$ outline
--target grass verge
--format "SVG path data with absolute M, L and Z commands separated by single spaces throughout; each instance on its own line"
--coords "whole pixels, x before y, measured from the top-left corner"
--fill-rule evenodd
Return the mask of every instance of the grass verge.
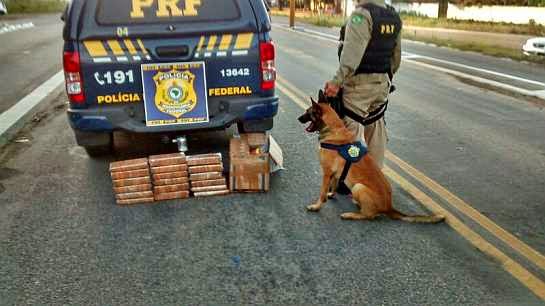
M 408 32 L 402 32 L 402 38 L 429 43 L 444 47 L 448 47 L 464 51 L 471 51 L 493 56 L 498 57 L 504 57 L 519 61 L 526 61 L 545 65 L 545 56 L 527 56 L 522 54 L 520 50 L 491 45 L 474 43 L 468 43 L 435 38 L 431 39 L 428 38 L 416 37 Z
M 527 24 L 517 24 L 501 22 L 486 22 L 470 20 L 442 19 L 432 18 L 415 14 L 401 13 L 402 20 L 404 25 L 434 28 L 441 28 L 462 30 L 484 32 L 527 35 L 538 36 L 545 36 L 545 25 L 538 24 L 532 20 Z M 309 12 L 302 12 L 298 11 L 296 14 L 296 20 L 319 26 L 334 27 L 339 27 L 343 25 L 345 19 L 341 16 L 319 15 L 313 15 Z M 289 10 L 272 10 L 273 16 L 289 16 Z
M 410 25 L 434 28 L 435 27 L 452 28 L 463 30 L 468 30 L 501 33 L 520 34 L 538 33 L 534 31 L 542 31 L 545 36 L 545 27 L 540 25 L 519 25 L 504 23 L 495 23 L 468 21 L 452 20 L 440 21 L 436 19 L 412 15 L 402 14 L 405 25 Z M 434 38 L 425 38 L 417 36 L 408 32 L 403 32 L 403 38 L 427 43 L 431 43 L 439 46 L 448 47 L 464 51 L 472 51 L 493 56 L 510 58 L 514 60 L 531 62 L 541 64 L 545 64 L 545 57 L 541 56 L 526 56 L 518 49 L 512 49 L 498 46 L 474 43 L 470 43 Z M 296 17 L 296 21 L 325 27 L 338 27 L 342 26 L 344 22 L 344 18 L 340 16 L 317 16 L 301 12 L 297 12 Z M 288 16 L 289 12 L 288 10 L 281 11 L 273 10 L 273 16 Z
M 462 30 L 484 32 L 498 33 L 515 34 L 539 36 L 545 36 L 545 26 L 538 24 L 532 20 L 527 24 L 517 24 L 501 22 L 486 22 L 470 20 L 442 19 L 432 18 L 415 14 L 402 13 L 401 15 L 404 25 L 424 27 L 435 28 L 442 28 Z
M 61 12 L 65 7 L 67 2 L 64 0 L 11 0 L 6 3 L 8 10 L 9 14 L 32 13 L 40 13 L 57 12 Z
M 323 27 L 341 27 L 344 23 L 345 19 L 341 16 L 319 15 L 313 15 L 307 12 L 296 12 L 296 21 Z M 285 17 L 289 16 L 289 10 L 285 10 L 281 11 L 277 10 L 272 10 L 271 14 L 274 16 L 283 16 Z

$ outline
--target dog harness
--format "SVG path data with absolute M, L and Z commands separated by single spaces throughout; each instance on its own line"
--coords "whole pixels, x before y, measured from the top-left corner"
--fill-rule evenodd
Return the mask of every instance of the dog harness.
M 346 162 L 339 180 L 340 183 L 344 183 L 344 181 L 352 164 L 359 161 L 366 155 L 368 151 L 366 147 L 360 142 L 351 143 L 340 145 L 325 143 L 320 143 L 321 148 L 336 151 L 344 158 Z

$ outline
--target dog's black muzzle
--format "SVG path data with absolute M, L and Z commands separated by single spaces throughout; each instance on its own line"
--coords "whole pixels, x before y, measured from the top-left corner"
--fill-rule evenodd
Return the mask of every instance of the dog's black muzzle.
M 311 117 L 309 113 L 307 111 L 305 114 L 301 115 L 298 119 L 299 122 L 303 124 L 307 123 L 307 122 L 311 121 Z

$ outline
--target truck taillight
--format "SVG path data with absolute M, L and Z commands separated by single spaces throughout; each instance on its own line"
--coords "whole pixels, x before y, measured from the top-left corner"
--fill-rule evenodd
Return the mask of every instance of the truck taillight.
M 76 104 L 80 104 L 84 103 L 85 99 L 81 74 L 79 52 L 69 52 L 65 51 L 63 55 L 63 61 L 65 76 L 66 91 L 68 96 L 71 103 Z
M 260 42 L 260 58 L 262 75 L 261 86 L 261 90 L 269 90 L 275 87 L 276 74 L 275 61 L 275 51 L 274 46 L 272 42 Z

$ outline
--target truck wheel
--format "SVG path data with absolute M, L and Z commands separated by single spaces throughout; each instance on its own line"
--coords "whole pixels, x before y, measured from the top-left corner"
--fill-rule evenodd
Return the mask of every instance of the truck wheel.
M 241 133 L 256 133 L 265 132 L 271 130 L 273 127 L 273 118 L 266 118 L 268 119 L 249 121 L 241 122 L 237 123 L 238 132 Z

